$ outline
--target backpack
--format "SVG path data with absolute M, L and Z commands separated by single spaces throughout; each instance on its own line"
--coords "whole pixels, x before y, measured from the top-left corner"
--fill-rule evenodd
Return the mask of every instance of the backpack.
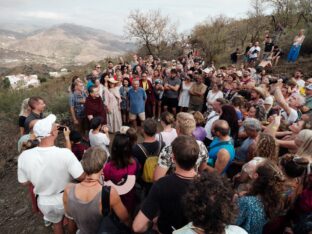
M 146 158 L 146 160 L 143 167 L 143 172 L 142 177 L 143 181 L 147 183 L 151 183 L 153 182 L 154 172 L 156 167 L 158 163 L 158 156 L 161 150 L 162 141 L 162 137 L 160 132 L 159 137 L 159 144 L 158 148 L 157 155 L 148 155 L 146 148 L 141 144 L 138 144 L 139 148 L 141 149 L 144 154 Z

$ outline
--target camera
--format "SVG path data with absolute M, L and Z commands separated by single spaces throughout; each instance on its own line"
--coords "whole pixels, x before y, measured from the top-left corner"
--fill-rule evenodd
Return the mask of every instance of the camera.
M 65 128 L 66 130 L 66 126 L 59 125 L 57 128 L 57 129 L 59 132 L 63 132 L 64 130 Z

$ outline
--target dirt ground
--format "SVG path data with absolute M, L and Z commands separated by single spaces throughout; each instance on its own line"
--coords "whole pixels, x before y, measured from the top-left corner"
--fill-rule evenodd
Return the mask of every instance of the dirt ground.
M 9 233 L 36 233 L 41 234 L 52 233 L 52 227 L 45 227 L 41 216 L 37 214 L 32 214 L 31 204 L 31 200 L 30 200 L 27 187 L 23 187 L 17 180 L 17 149 L 18 131 L 17 126 L 13 124 L 11 120 L 8 120 L 0 117 L 0 137 L 0 145 L 1 149 L 0 154 L 0 224 L 0 233 L 6 234 Z
M 51 227 L 45 227 L 42 216 L 40 214 L 32 212 L 31 201 L 29 196 L 28 187 L 25 187 L 18 183 L 17 178 L 17 158 L 18 154 L 17 150 L 18 132 L 17 125 L 11 120 L 0 115 L 0 145 L 1 149 L 0 154 L 0 225 L 0 234 L 19 233 L 44 234 L 52 233 L 53 231 Z M 58 141 L 58 145 L 62 146 L 63 137 L 59 134 Z M 139 139 L 137 140 L 142 141 L 142 135 L 138 133 Z M 112 133 L 110 136 L 111 142 L 113 139 Z M 160 131 L 160 125 L 158 127 Z

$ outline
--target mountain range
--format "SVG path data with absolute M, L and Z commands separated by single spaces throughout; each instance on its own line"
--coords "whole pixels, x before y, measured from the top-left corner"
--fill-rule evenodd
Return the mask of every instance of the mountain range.
M 110 57 L 118 56 L 136 49 L 135 44 L 124 39 L 120 36 L 101 30 L 73 24 L 62 24 L 46 28 L 40 29 L 29 32 L 15 32 L 14 30 L 0 29 L 0 67 L 13 67 L 18 65 L 31 64 L 45 64 L 54 67 L 60 67 L 68 65 L 80 65 Z

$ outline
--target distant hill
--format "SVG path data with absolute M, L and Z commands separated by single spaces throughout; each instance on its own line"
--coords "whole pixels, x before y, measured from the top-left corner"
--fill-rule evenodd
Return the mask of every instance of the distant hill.
M 101 30 L 95 29 L 88 27 L 71 24 L 63 24 L 44 29 L 41 29 L 26 33 L 20 33 L 7 30 L 0 30 L 0 48 L 1 52 L 0 59 L 0 66 L 7 67 L 11 67 L 24 64 L 43 63 L 53 66 L 78 65 L 85 64 L 91 61 L 103 59 L 105 57 L 121 55 L 122 54 L 129 51 L 135 50 L 135 45 L 132 43 L 125 40 L 120 36 Z

